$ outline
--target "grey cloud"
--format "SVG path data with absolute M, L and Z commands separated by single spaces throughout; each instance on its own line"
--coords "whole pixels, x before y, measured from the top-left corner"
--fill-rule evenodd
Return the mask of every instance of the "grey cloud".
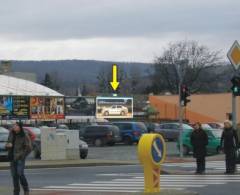
M 138 36 L 143 37 L 156 36 L 160 37 L 164 34 L 175 32 L 183 32 L 197 34 L 224 34 L 225 32 L 240 33 L 239 23 L 240 13 L 238 10 L 240 6 L 240 2 L 235 0 L 215 0 L 209 1 L 203 0 L 198 2 L 187 0 L 157 0 L 133 0 L 129 1 L 125 0 L 121 0 L 117 1 L 113 0 L 44 0 L 40 1 L 34 0 L 16 0 L 14 1 L 5 1 L 0 3 L 0 37 L 7 39 L 34 40 L 59 40 L 88 38 L 105 37 L 133 37 Z

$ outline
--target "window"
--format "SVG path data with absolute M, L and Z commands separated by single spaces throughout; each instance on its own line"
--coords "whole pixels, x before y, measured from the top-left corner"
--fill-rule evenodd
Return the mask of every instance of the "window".
M 141 130 L 143 132 L 147 132 L 147 130 L 146 126 L 142 123 L 136 123 L 136 125 L 137 129 Z
M 132 124 L 130 123 L 112 123 L 117 126 L 118 126 L 120 130 L 131 130 L 132 128 Z

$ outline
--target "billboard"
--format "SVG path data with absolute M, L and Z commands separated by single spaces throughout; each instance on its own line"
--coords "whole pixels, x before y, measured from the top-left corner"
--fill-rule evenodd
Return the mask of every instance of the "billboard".
M 2 120 L 15 119 L 28 119 L 29 117 L 29 97 L 23 96 L 0 96 L 0 115 Z
M 14 119 L 28 119 L 29 117 L 29 97 L 23 96 L 16 96 L 12 97 L 13 101 L 12 114 L 11 118 Z
M 95 97 L 66 97 L 65 100 L 65 115 L 68 116 L 95 116 L 96 108 L 96 102 Z
M 12 115 L 13 107 L 13 100 L 11 96 L 0 96 L 0 113 L 1 119 L 10 119 L 11 115 Z
M 96 117 L 99 118 L 133 118 L 133 98 L 131 97 L 97 97 L 96 100 Z
M 31 97 L 30 100 L 30 118 L 33 119 L 64 119 L 64 98 L 62 97 Z

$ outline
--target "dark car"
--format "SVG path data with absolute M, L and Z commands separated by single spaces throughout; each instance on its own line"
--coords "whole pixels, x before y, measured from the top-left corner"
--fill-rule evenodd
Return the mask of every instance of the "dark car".
M 178 123 L 164 123 L 162 124 L 158 124 L 160 125 L 155 128 L 155 132 L 160 134 L 164 137 L 163 138 L 169 141 L 177 141 L 179 139 L 180 129 L 180 124 Z M 191 130 L 194 129 L 190 126 L 186 124 L 183 124 L 183 130 Z
M 123 142 L 128 145 L 132 145 L 134 143 L 138 143 L 139 139 L 140 140 L 141 135 L 148 132 L 147 128 L 144 123 L 140 122 L 113 122 L 112 124 L 117 126 L 120 130 L 120 133 L 122 138 L 122 142 Z
M 6 158 L 8 156 L 8 152 L 6 148 L 5 147 L 6 144 L 8 139 L 9 133 L 10 132 L 6 129 L 2 127 L 0 127 L 0 157 L 2 158 Z
M 86 126 L 80 136 L 88 143 L 90 144 L 94 144 L 96 146 L 103 146 L 108 145 L 113 146 L 113 145 L 121 140 L 119 129 L 119 128 L 113 125 L 89 125 L 91 126 Z

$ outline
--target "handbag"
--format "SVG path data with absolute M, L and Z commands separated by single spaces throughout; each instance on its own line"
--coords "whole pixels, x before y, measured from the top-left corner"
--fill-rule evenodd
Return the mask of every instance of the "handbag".
M 240 148 L 238 148 L 235 150 L 235 154 L 236 164 L 240 164 Z

